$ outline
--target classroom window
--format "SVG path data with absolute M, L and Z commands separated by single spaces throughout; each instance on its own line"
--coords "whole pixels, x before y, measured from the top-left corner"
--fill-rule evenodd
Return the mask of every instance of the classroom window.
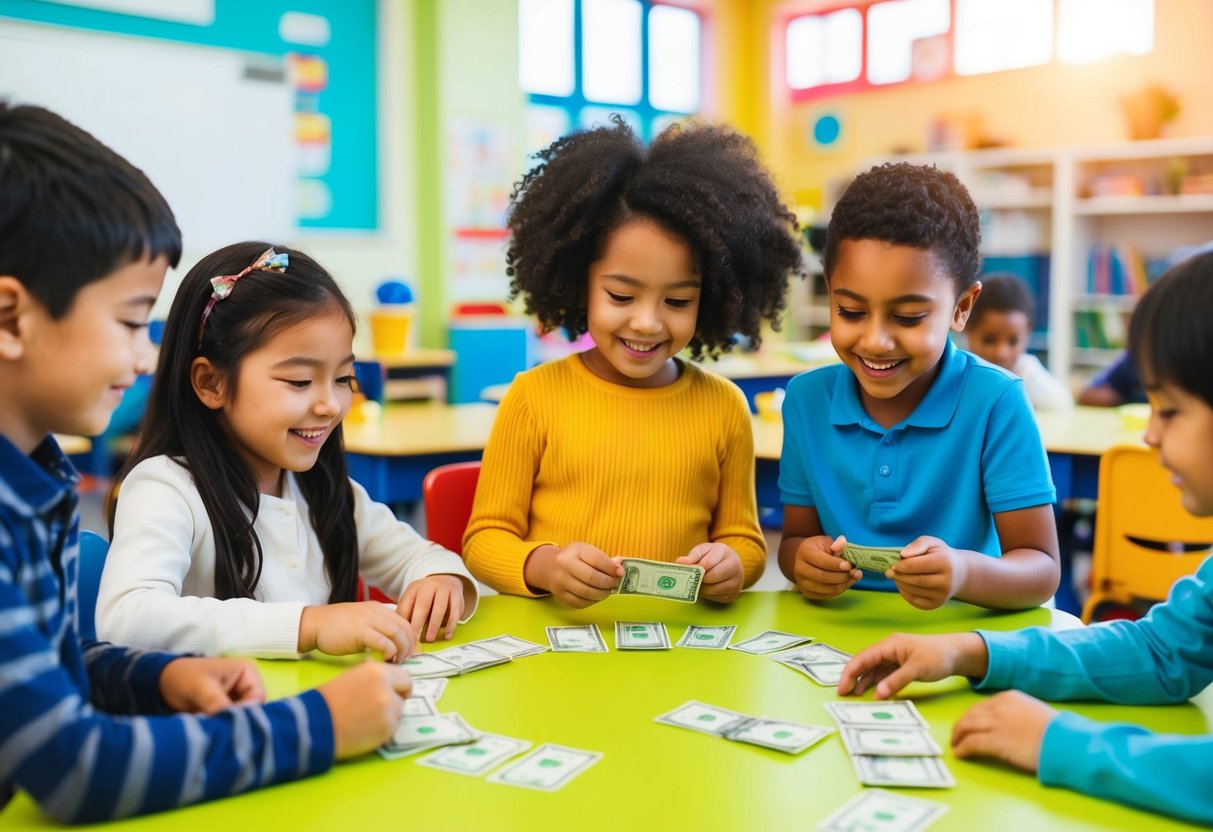
M 1153 0 L 1059 0 L 1058 13 L 1058 58 L 1067 63 L 1089 62 L 1121 54 L 1142 55 L 1152 51 L 1154 30 Z
M 547 144 L 570 129 L 605 122 L 612 113 L 618 113 L 644 137 L 650 137 L 667 125 L 699 110 L 702 96 L 702 18 L 694 9 L 646 0 L 520 0 L 520 85 L 529 98 L 526 116 L 528 147 L 534 149 Z
M 904 83 L 1019 69 L 1059 61 L 1084 62 L 1120 55 L 1148 54 L 1154 47 L 1154 0 L 867 0 L 840 1 L 840 8 L 786 18 L 784 34 L 786 82 L 795 100 Z
M 992 0 L 957 0 L 955 27 L 955 72 L 960 75 L 971 75 L 1020 68 L 1048 63 L 1051 59 L 1053 39 L 1053 0 L 1020 0 L 1015 5 Z

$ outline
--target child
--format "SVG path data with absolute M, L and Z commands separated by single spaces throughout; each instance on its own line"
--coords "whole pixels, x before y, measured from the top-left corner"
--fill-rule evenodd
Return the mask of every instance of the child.
M 1072 409 L 1073 401 L 1069 393 L 1027 349 L 1034 323 L 1035 305 L 1030 289 L 1024 281 L 1012 274 L 995 274 L 981 278 L 981 290 L 966 327 L 968 349 L 980 358 L 1010 371 L 1022 379 L 1031 404 L 1036 411 L 1064 411 Z
M 857 654 L 844 670 L 837 692 L 860 694 L 874 685 L 878 699 L 888 698 L 914 679 L 933 681 L 955 674 L 971 677 L 977 690 L 1013 688 L 1058 700 L 1099 699 L 1128 704 L 1175 704 L 1195 695 L 1213 681 L 1213 559 L 1208 559 L 1194 576 L 1175 583 L 1167 603 L 1156 605 L 1144 619 L 1056 632 L 1034 627 L 1017 633 L 985 632 L 931 636 L 895 635 Z M 1038 775 L 1043 784 L 1061 786 L 1206 824 L 1213 823 L 1213 796 L 1208 787 L 1213 771 L 1213 736 L 1159 736 L 1129 724 L 1101 724 L 1069 712 L 1059 712 L 1024 694 L 1006 691 L 970 709 L 954 726 L 953 745 L 957 756 L 991 756 Z M 1213 515 L 1213 325 L 1213 254 L 1204 254 L 1171 270 L 1144 294 L 1130 323 L 1130 347 L 1151 395 L 1152 414 L 1144 438 L 1172 473 L 1185 509 L 1198 516 Z
M 515 187 L 509 220 L 513 235 L 506 258 L 513 289 L 548 330 L 563 326 L 571 339 L 589 332 L 594 348 L 518 375 L 503 400 L 486 451 L 464 547 L 472 574 L 501 592 L 532 596 L 549 593 L 568 606 L 584 607 L 606 598 L 624 573 L 617 558 L 629 556 L 704 566 L 701 597 L 726 603 L 759 578 L 765 563 L 765 543 L 757 520 L 752 429 L 746 400 L 735 385 L 677 357 L 688 344 L 694 357 L 729 350 L 736 332 L 757 340 L 761 321 L 780 313 L 789 275 L 802 271 L 793 215 L 782 205 L 749 140 L 723 126 L 669 127 L 646 149 L 618 118 L 613 125 L 566 135 L 538 154 L 541 163 Z
M 18 787 L 28 792 L 51 817 L 64 822 L 98 821 L 190 804 L 320 772 L 338 758 L 361 754 L 386 740 L 395 728 L 411 683 L 404 669 L 370 661 L 313 691 L 264 706 L 265 690 L 254 668 L 234 659 L 185 658 L 78 641 L 76 630 L 79 518 L 74 487 L 78 476 L 50 433 L 98 434 L 136 375 L 149 369 L 148 317 L 169 265 L 180 257 L 181 236 L 166 202 L 141 172 L 88 134 L 44 109 L 0 103 L 0 390 L 0 618 L 0 810 Z
M 464 610 L 473 611 L 478 591 L 458 556 L 422 538 L 348 478 L 340 425 L 352 402 L 354 313 L 329 273 L 303 252 L 247 241 L 225 247 L 199 261 L 184 278 L 168 316 L 150 401 L 139 443 L 123 469 L 112 540 L 98 596 L 97 627 L 100 637 L 137 647 L 288 658 L 315 649 L 334 655 L 373 649 L 400 661 L 412 651 L 414 631 L 432 642 L 440 631 L 449 639 Z M 359 575 L 400 599 L 397 608 L 356 598 Z
M 879 166 L 857 177 L 838 202 L 829 224 L 823 262 L 831 303 L 831 340 L 843 363 L 800 375 L 790 382 L 783 405 L 784 439 L 779 482 L 785 508 L 779 559 L 782 572 L 807 599 L 834 598 L 860 580 L 863 588 L 895 589 L 914 607 L 933 610 L 953 597 L 987 607 L 1016 608 L 1038 605 L 1051 597 L 1059 581 L 1057 536 L 1051 505 L 1055 498 L 1046 457 L 1022 380 L 953 347 L 948 332 L 962 331 L 978 294 L 980 219 L 967 191 L 952 174 L 902 163 Z M 900 547 L 900 560 L 882 576 L 868 576 L 841 557 L 847 539 L 864 546 Z

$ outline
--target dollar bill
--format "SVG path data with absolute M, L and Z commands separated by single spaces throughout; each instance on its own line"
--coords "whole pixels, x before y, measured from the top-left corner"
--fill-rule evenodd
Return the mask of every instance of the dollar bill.
M 900 756 L 942 756 L 942 750 L 927 730 L 920 728 L 884 728 L 849 726 L 842 726 L 841 731 L 842 742 L 851 755 Z
M 841 678 L 842 670 L 852 656 L 824 643 L 814 643 L 772 655 L 773 659 L 805 674 L 819 684 L 827 686 L 836 686 Z
M 614 592 L 623 595 L 645 595 L 669 600 L 692 603 L 696 602 L 705 569 L 699 565 L 681 564 L 633 558 L 623 558 L 619 561 L 624 570 L 624 575 Z
M 529 741 L 485 733 L 472 743 L 442 748 L 418 759 L 417 764 L 445 771 L 472 776 L 479 776 L 492 769 L 502 762 L 530 748 L 532 744 Z
M 905 700 L 880 702 L 842 702 L 836 701 L 824 703 L 824 706 L 840 727 L 851 726 L 918 727 L 926 728 L 927 724 L 912 702 Z
M 956 781 L 941 760 L 936 757 L 910 757 L 853 755 L 850 759 L 859 780 L 866 785 L 893 787 L 949 788 L 956 786 Z
M 819 832 L 856 832 L 860 830 L 880 830 L 884 832 L 922 832 L 950 809 L 946 804 L 900 795 L 879 789 L 867 789 L 860 793 L 822 821 L 818 827 Z
M 608 652 L 608 648 L 597 626 L 593 624 L 574 626 L 554 626 L 545 628 L 547 637 L 553 651 L 558 652 Z
M 739 727 L 742 722 L 750 721 L 754 718 L 734 711 L 692 700 L 671 711 L 654 718 L 656 722 L 689 729 L 716 736 L 724 736 L 726 729 Z
M 676 644 L 677 647 L 700 649 L 722 650 L 727 648 L 732 636 L 736 629 L 735 625 L 708 626 L 694 625 L 689 625 L 683 635 Z
M 418 653 L 405 660 L 402 664 L 414 679 L 420 679 L 455 676 L 461 672 L 461 666 L 457 663 L 446 660 L 433 653 Z
M 615 636 L 616 650 L 666 650 L 671 648 L 671 644 L 665 624 L 658 622 L 647 622 L 615 621 Z
M 379 754 L 389 760 L 442 746 L 471 742 L 479 737 L 479 733 L 469 725 L 456 713 L 429 715 L 404 715 L 389 741 L 377 749 Z
M 448 683 L 448 678 L 433 677 L 431 678 L 414 678 L 413 681 L 412 697 L 425 698 L 436 704 L 443 694 Z
M 753 654 L 765 654 L 780 651 L 801 644 L 813 641 L 812 637 L 772 630 L 768 630 L 737 643 L 729 645 L 727 648 Z
M 556 791 L 602 758 L 603 754 L 548 743 L 538 747 L 523 757 L 502 767 L 488 777 L 487 781 L 547 791 Z
M 460 674 L 465 674 L 493 666 L 510 662 L 510 658 L 498 654 L 475 643 L 469 643 L 434 652 L 429 655 L 459 666 Z
M 403 715 L 410 716 L 435 715 L 438 711 L 434 702 L 426 697 L 421 697 L 414 694 L 405 700 L 403 704 Z
M 549 650 L 547 646 L 508 635 L 502 635 L 480 640 L 470 643 L 478 647 L 508 659 L 513 659 L 545 652 Z
M 764 717 L 759 717 L 729 726 L 723 734 L 726 739 L 758 745 L 792 754 L 799 754 L 834 732 L 834 729 L 808 725 Z
M 856 545 L 848 542 L 844 546 L 842 557 L 860 569 L 883 573 L 901 560 L 900 552 L 903 547 L 877 547 Z

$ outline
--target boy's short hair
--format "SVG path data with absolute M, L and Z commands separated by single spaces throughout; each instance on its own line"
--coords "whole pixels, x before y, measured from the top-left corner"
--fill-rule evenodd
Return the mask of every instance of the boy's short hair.
M 829 280 L 836 265 L 841 244 L 848 240 L 876 240 L 935 252 L 952 274 L 958 296 L 976 281 L 980 270 L 980 245 L 981 235 L 979 214 L 967 190 L 954 175 L 936 168 L 905 163 L 885 163 L 857 176 L 847 188 L 833 211 L 827 232 L 822 262 L 825 276 Z
M 181 234 L 168 203 L 141 171 L 82 129 L 43 107 L 14 106 L 0 99 L 0 274 L 16 277 L 56 320 L 67 314 L 79 289 L 130 263 L 165 256 L 170 266 L 176 266 L 181 256 Z
M 1000 273 L 981 277 L 982 290 L 971 312 L 968 322 L 970 328 L 976 325 L 988 313 L 1007 313 L 1020 312 L 1026 316 L 1030 328 L 1034 325 L 1035 311 L 1035 300 L 1027 283 L 1014 274 Z

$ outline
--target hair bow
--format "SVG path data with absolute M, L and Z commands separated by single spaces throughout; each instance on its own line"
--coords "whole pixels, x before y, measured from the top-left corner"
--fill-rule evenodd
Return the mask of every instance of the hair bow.
M 200 348 L 203 339 L 206 323 L 216 303 L 227 298 L 239 280 L 253 271 L 270 271 L 283 272 L 289 267 L 289 258 L 287 253 L 278 253 L 271 247 L 258 256 L 252 264 L 235 274 L 217 276 L 211 279 L 212 295 L 208 300 L 201 317 L 198 338 L 198 344 Z

